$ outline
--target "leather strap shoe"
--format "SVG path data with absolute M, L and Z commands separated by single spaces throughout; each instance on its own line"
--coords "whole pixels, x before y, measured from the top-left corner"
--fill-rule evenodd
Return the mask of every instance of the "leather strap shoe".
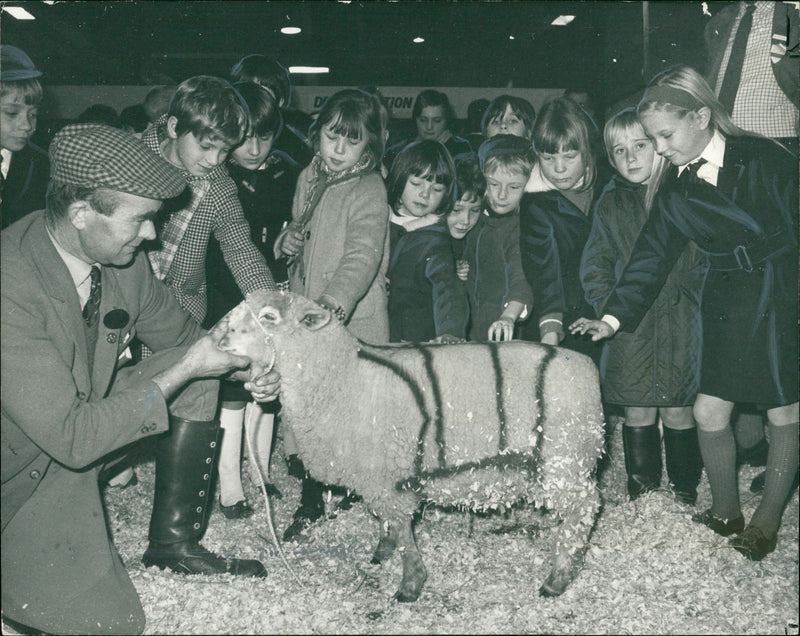
M 260 561 L 247 559 L 223 558 L 209 551 L 196 541 L 187 541 L 170 544 L 160 544 L 151 541 L 142 559 L 145 567 L 155 566 L 163 570 L 167 568 L 177 573 L 190 575 L 195 574 L 213 575 L 227 573 L 242 576 L 264 578 L 268 575 L 263 565 Z
M 775 550 L 777 541 L 776 537 L 769 539 L 764 534 L 758 527 L 749 525 L 737 536 L 730 539 L 731 546 L 747 558 L 754 561 L 760 561 L 768 554 Z
M 254 511 L 245 500 L 241 500 L 230 506 L 226 506 L 220 503 L 219 507 L 224 516 L 228 519 L 236 519 L 247 518 L 253 515 Z
M 721 519 L 712 514 L 711 509 L 708 509 L 703 512 L 692 515 L 692 521 L 702 524 L 708 527 L 718 534 L 722 536 L 726 537 L 732 534 L 741 532 L 745 526 L 744 518 L 741 515 L 734 519 Z

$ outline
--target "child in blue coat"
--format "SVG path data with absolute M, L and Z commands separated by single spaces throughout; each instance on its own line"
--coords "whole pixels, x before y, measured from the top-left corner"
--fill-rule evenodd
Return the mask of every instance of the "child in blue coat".
M 464 287 L 457 276 L 449 229 L 444 218 L 454 205 L 455 168 L 447 149 L 438 141 L 424 140 L 409 144 L 395 159 L 387 180 L 388 197 L 393 211 L 390 219 L 389 306 L 390 340 L 394 342 L 406 341 L 419 342 L 434 340 L 447 343 L 466 339 L 469 307 Z

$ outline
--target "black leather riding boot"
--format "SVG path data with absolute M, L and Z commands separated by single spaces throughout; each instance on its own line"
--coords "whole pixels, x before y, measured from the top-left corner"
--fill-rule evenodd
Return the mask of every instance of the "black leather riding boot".
M 156 473 L 154 503 L 149 532 L 149 546 L 142 559 L 146 567 L 155 566 L 186 574 L 210 574 L 228 573 L 246 576 L 265 577 L 267 573 L 260 561 L 220 557 L 205 549 L 199 542 L 207 523 L 211 497 L 212 476 L 222 431 L 217 421 L 195 422 L 172 417 L 169 432 L 155 443 Z
M 696 428 L 678 430 L 663 426 L 666 468 L 668 477 L 678 500 L 693 506 L 697 498 L 697 487 L 701 478 L 703 465 L 698 442 Z
M 639 427 L 631 427 L 623 424 L 623 443 L 626 471 L 628 476 L 627 483 L 628 494 L 632 500 L 637 498 L 645 492 L 654 490 L 660 486 L 662 470 L 660 433 L 657 423 L 649 426 Z

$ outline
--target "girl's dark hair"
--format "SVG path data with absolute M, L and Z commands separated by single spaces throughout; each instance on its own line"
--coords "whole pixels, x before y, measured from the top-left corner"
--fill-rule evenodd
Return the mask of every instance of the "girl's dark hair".
M 472 194 L 473 199 L 480 200 L 483 196 L 485 192 L 486 186 L 485 178 L 481 170 L 478 157 L 475 153 L 466 153 L 455 156 L 454 160 L 456 179 L 456 189 L 454 198 L 456 202 L 466 194 Z
M 481 131 L 485 138 L 487 135 L 487 127 L 494 120 L 502 117 L 509 106 L 514 114 L 523 121 L 524 125 L 530 136 L 536 115 L 533 105 L 528 101 L 523 98 L 509 95 L 500 95 L 491 101 L 484 114 L 481 123 Z
M 358 89 L 345 89 L 334 94 L 325 101 L 319 114 L 309 131 L 310 139 L 315 150 L 319 150 L 320 132 L 324 126 L 330 125 L 333 132 L 354 139 L 360 140 L 365 130 L 368 141 L 366 149 L 370 152 L 372 160 L 376 164 L 381 160 L 384 148 L 382 121 L 382 108 L 378 97 Z
M 409 176 L 422 177 L 431 182 L 444 185 L 446 189 L 441 204 L 434 214 L 443 215 L 449 213 L 455 203 L 455 169 L 452 158 L 443 144 L 434 140 L 422 140 L 410 143 L 398 154 L 393 163 L 386 182 L 388 199 L 393 209 L 397 209 Z
M 455 112 L 446 94 L 432 89 L 427 89 L 418 94 L 412 110 L 412 119 L 416 120 L 421 115 L 422 111 L 425 107 L 441 107 L 446 121 L 446 128 L 449 130 L 452 123 L 455 119 Z
M 276 101 L 270 92 L 264 89 L 261 85 L 251 82 L 238 82 L 233 86 L 238 92 L 248 109 L 249 116 L 245 136 L 265 137 L 271 134 L 275 139 L 279 136 L 283 123 L 281 112 Z
M 593 121 L 581 107 L 571 99 L 560 97 L 547 102 L 542 108 L 534 123 L 533 132 L 533 148 L 538 157 L 543 153 L 556 154 L 562 151 L 579 151 L 584 165 L 584 182 L 580 190 L 585 191 L 593 186 L 596 176 L 596 158 L 599 145 L 599 134 Z

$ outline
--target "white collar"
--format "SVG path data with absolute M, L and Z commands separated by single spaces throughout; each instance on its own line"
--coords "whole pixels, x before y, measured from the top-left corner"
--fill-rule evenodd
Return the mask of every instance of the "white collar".
M 710 140 L 700 155 L 692 161 L 678 167 L 678 174 L 680 175 L 686 167 L 697 162 L 701 159 L 705 159 L 707 163 L 712 165 L 717 171 L 724 166 L 725 140 L 718 130 L 715 130 Z
M 0 167 L 3 177 L 7 177 L 9 170 L 13 154 L 10 150 L 4 148 L 0 149 L 0 154 L 2 154 L 2 164 Z
M 438 222 L 442 217 L 435 214 L 428 214 L 422 217 L 417 217 L 409 215 L 400 215 L 393 211 L 390 216 L 390 221 L 396 225 L 403 227 L 406 231 L 410 232 L 418 229 L 432 225 Z
M 545 177 L 541 169 L 541 165 L 538 160 L 533 167 L 531 174 L 525 186 L 524 191 L 527 192 L 544 192 L 558 190 L 558 188 L 550 181 Z M 579 181 L 574 187 L 579 189 L 584 182 L 585 177 L 581 177 Z

